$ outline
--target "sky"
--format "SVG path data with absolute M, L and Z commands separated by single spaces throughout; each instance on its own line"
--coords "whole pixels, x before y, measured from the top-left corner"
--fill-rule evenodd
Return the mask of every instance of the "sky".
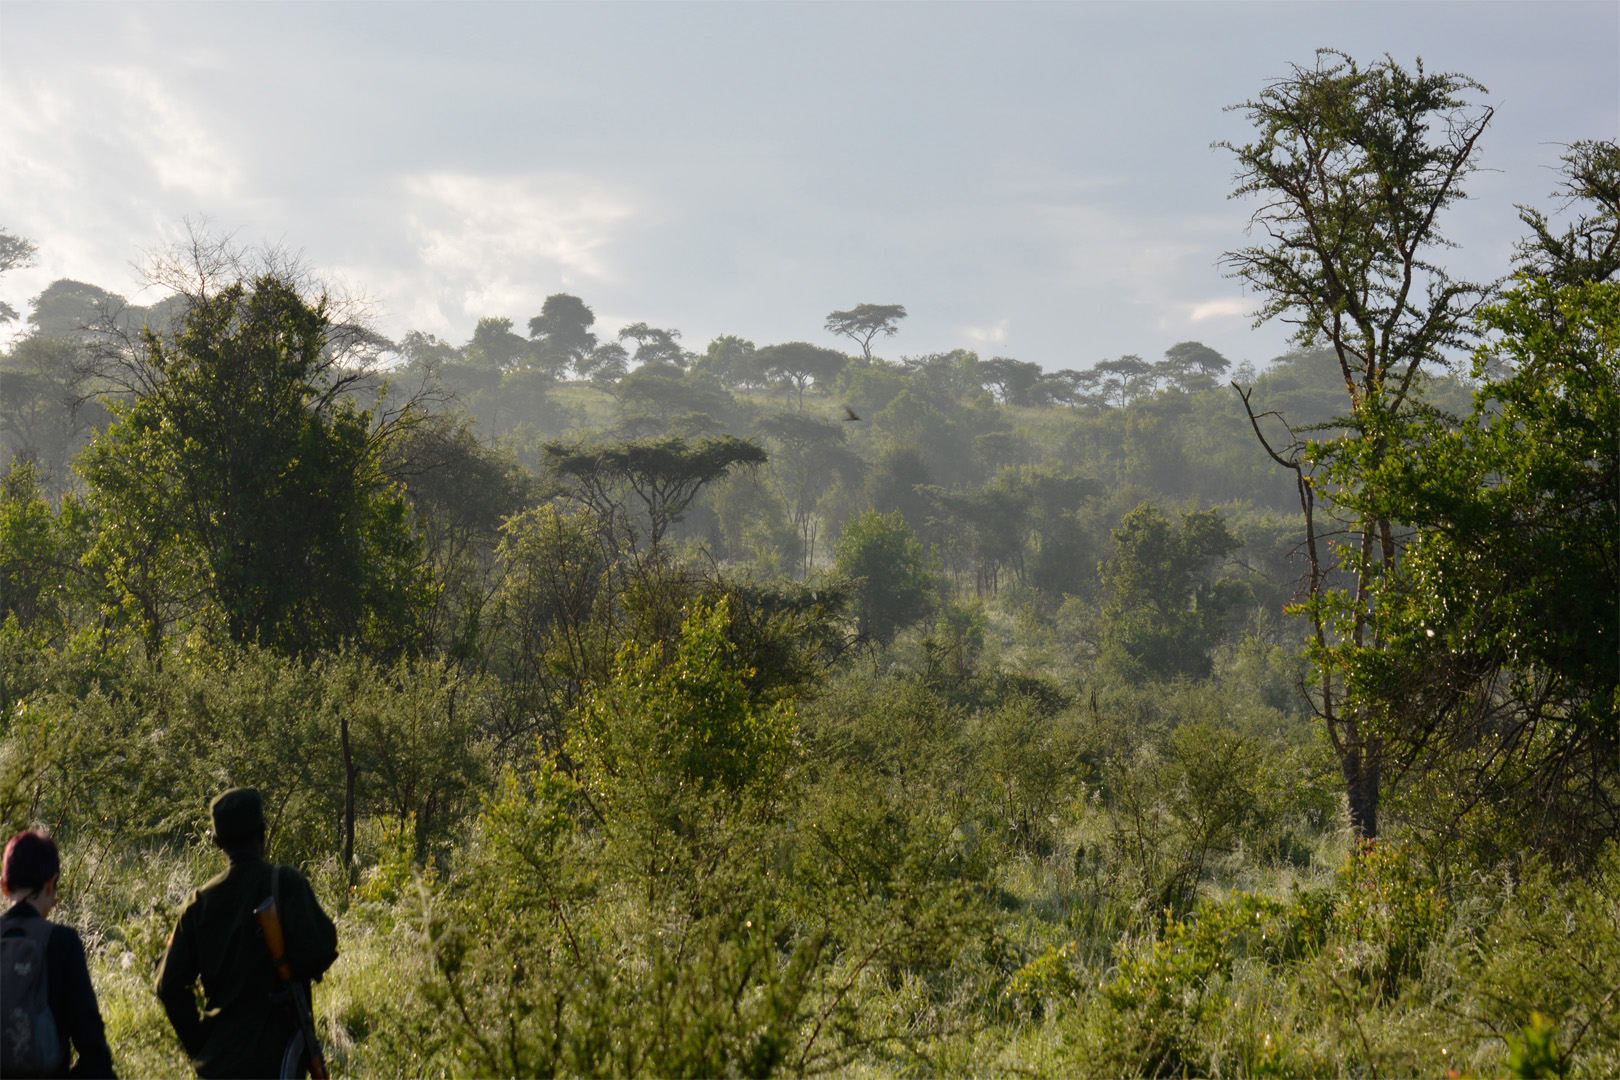
M 1132 353 L 1154 359 L 1175 342 L 1199 339 L 1234 360 L 1261 363 L 1288 347 L 1285 325 L 1252 326 L 1256 299 L 1220 271 L 1221 252 L 1242 246 L 1252 203 L 1232 199 L 1232 156 L 1210 144 L 1248 134 L 1239 104 L 1323 47 L 1468 75 L 1488 88 L 1477 100 L 1496 109 L 1466 202 L 1448 213 L 1446 266 L 1480 280 L 1504 274 L 1521 228 L 1513 204 L 1548 206 L 1563 143 L 1620 136 L 1620 3 L 649 3 L 5 3 L 0 5 L 0 227 L 38 243 L 37 265 L 0 278 L 0 297 L 19 308 L 57 277 L 83 279 L 148 303 L 136 267 L 197 220 L 246 244 L 283 244 L 339 286 L 371 296 L 381 332 L 425 331 L 461 343 L 482 315 L 510 316 L 521 330 L 554 291 L 582 296 L 608 333 L 634 320 L 677 329 L 697 352 L 715 335 L 837 344 L 821 327 L 827 313 L 864 302 L 905 304 L 910 316 L 878 350 L 891 358 L 965 347 L 1059 369 Z

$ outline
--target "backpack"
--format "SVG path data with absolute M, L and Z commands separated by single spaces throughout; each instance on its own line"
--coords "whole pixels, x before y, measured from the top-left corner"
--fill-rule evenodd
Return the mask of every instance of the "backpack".
M 66 1056 L 49 1003 L 46 967 L 46 946 L 54 925 L 42 917 L 14 921 L 0 939 L 0 1071 L 7 1077 L 51 1074 L 61 1071 Z

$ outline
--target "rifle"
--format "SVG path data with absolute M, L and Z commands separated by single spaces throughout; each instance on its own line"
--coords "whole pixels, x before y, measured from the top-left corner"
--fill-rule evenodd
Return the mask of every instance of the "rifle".
M 301 984 L 294 978 L 290 963 L 286 960 L 284 936 L 275 899 L 273 895 L 255 908 L 253 913 L 260 926 L 275 969 L 283 981 L 292 1001 L 294 1010 L 309 1056 L 309 1072 L 312 1080 L 329 1080 L 322 1049 L 315 1031 L 311 1009 Z

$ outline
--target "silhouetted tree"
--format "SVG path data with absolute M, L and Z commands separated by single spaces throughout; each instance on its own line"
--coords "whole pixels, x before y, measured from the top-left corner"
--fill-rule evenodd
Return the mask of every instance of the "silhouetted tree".
M 0 228 L 0 276 L 10 271 L 32 265 L 33 258 L 37 251 L 37 245 L 31 241 L 11 234 Z M 10 305 L 0 300 L 0 324 L 17 320 L 18 312 Z
M 528 321 L 529 336 L 536 345 L 536 364 L 557 375 L 571 365 L 578 371 L 580 363 L 588 357 L 597 344 L 597 336 L 589 330 L 595 321 L 594 313 L 580 298 L 567 294 L 553 294 L 544 301 L 540 314 Z
M 813 381 L 819 387 L 829 385 L 848 363 L 848 357 L 836 350 L 822 348 L 802 342 L 792 342 L 759 349 L 752 360 L 766 376 L 786 382 L 796 390 L 798 405 L 802 411 L 804 388 Z
M 672 329 L 667 330 L 650 327 L 646 322 L 636 322 L 622 329 L 618 335 L 620 340 L 634 340 L 637 346 L 632 358 L 637 365 L 661 363 L 684 369 L 691 358 L 679 345 L 680 331 Z
M 657 550 L 672 523 L 677 522 L 701 489 L 741 465 L 760 465 L 768 459 L 765 451 L 752 442 L 732 436 L 692 441 L 678 437 L 589 445 L 552 442 L 543 447 L 546 466 L 559 483 L 559 493 L 588 505 L 605 529 L 627 537 L 633 549 L 639 546 L 637 522 L 631 520 L 630 499 L 639 505 L 649 547 Z
M 847 523 L 835 547 L 835 570 L 850 590 L 855 602 L 858 635 L 887 645 L 899 630 L 928 614 L 933 584 L 925 551 L 899 515 L 868 512 Z
M 866 303 L 846 311 L 835 311 L 826 316 L 825 329 L 834 334 L 848 337 L 861 346 L 864 360 L 869 364 L 872 358 L 870 343 L 877 335 L 892 336 L 897 332 L 897 323 L 908 316 L 904 305 L 881 305 Z
M 1218 352 L 1198 342 L 1188 341 L 1176 344 L 1166 350 L 1164 360 L 1155 365 L 1155 372 L 1158 377 L 1183 392 L 1192 393 L 1214 388 L 1231 364 Z
M 505 317 L 490 316 L 479 319 L 473 335 L 463 350 L 466 362 L 478 367 L 503 373 L 512 370 L 529 352 L 528 343 L 520 336 L 512 332 L 513 320 Z
M 998 398 L 1005 404 L 1023 406 L 1036 404 L 1036 388 L 1043 372 L 1038 364 L 1000 357 L 979 363 L 979 371 L 985 383 L 996 388 Z
M 757 386 L 763 384 L 763 375 L 756 360 L 756 348 L 752 341 L 730 335 L 723 335 L 710 342 L 704 355 L 695 362 L 694 368 L 714 375 L 728 389 Z

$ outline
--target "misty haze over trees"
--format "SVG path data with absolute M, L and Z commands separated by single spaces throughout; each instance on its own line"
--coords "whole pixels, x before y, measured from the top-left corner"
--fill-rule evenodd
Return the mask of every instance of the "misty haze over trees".
M 1526 235 L 1498 282 L 1459 281 L 1446 272 L 1446 213 L 1464 194 L 1493 114 L 1468 78 L 1324 52 L 1240 106 L 1255 141 L 1223 145 L 1253 223 L 1225 258 L 1263 316 L 1296 328 L 1295 349 L 1256 368 L 1194 341 L 1062 368 L 969 350 L 907 355 L 904 296 L 804 314 L 802 341 L 698 341 L 641 321 L 607 332 L 584 294 L 481 317 L 466 342 L 376 333 L 366 307 L 281 250 L 249 250 L 200 227 L 145 268 L 156 302 L 142 308 L 93 284 L 62 279 L 0 319 L 26 328 L 0 358 L 0 430 L 9 460 L 0 494 L 0 812 L 11 830 L 42 823 L 65 842 L 69 918 L 85 931 L 119 1069 L 138 1076 L 188 1072 L 148 983 L 179 906 L 212 865 L 202 810 L 227 783 L 265 792 L 272 857 L 301 866 L 338 922 L 342 955 L 315 1002 L 337 1072 L 359 1075 L 959 1074 L 1027 1070 L 1045 1075 L 1601 1075 L 1620 1070 L 1620 445 L 1620 147 L 1610 140 L 1569 145 L 1548 208 L 1517 207 Z M 0 273 L 31 260 L 36 240 L 1 234 Z

